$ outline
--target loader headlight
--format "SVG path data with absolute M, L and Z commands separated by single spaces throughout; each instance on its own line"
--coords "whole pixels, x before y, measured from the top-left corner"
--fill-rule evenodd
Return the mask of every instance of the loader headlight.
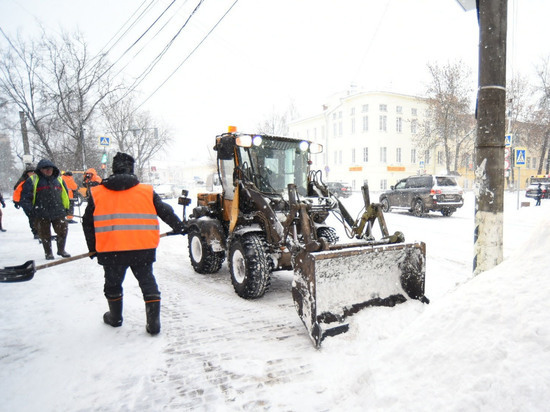
M 320 144 L 314 143 L 310 143 L 309 148 L 310 153 L 313 154 L 317 154 L 322 152 L 323 150 L 323 146 Z
M 301 141 L 299 144 L 299 147 L 300 151 L 304 152 L 308 150 L 309 146 L 309 142 L 305 141 Z
M 262 142 L 262 136 L 258 135 L 257 135 L 252 138 L 252 144 L 255 146 L 260 146 Z
M 237 135 L 236 142 L 237 146 L 244 147 L 251 147 L 252 145 L 252 136 L 250 135 L 239 135 L 238 137 Z

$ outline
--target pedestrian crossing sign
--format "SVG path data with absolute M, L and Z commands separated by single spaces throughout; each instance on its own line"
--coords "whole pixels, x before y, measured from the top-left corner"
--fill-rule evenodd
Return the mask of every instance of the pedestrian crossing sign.
M 110 137 L 100 136 L 99 139 L 100 146 L 109 146 L 110 144 Z
M 514 153 L 514 166 L 517 167 L 522 167 L 526 165 L 526 149 L 524 148 L 515 148 Z

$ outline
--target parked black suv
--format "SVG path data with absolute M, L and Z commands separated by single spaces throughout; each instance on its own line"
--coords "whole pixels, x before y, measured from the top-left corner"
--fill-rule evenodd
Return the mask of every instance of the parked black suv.
M 346 198 L 351 196 L 352 194 L 352 190 L 351 186 L 340 182 L 327 182 L 326 185 L 331 193 L 333 194 L 337 197 L 342 197 Z
M 380 201 L 384 212 L 388 212 L 393 208 L 405 208 L 412 212 L 415 216 L 419 217 L 430 211 L 439 211 L 445 216 L 450 216 L 459 208 L 463 206 L 463 190 L 457 183 L 454 177 L 448 176 L 418 175 L 420 176 L 412 176 L 398 181 L 396 185 L 391 187 L 391 190 L 385 192 L 380 195 Z

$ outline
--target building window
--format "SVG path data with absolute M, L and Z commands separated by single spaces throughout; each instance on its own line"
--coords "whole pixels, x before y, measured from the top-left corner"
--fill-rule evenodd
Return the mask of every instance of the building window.
M 337 164 L 338 156 L 338 152 L 336 151 L 334 151 L 334 162 L 335 166 Z
M 402 106 L 396 106 L 396 113 L 397 113 L 401 114 L 402 112 Z
M 354 107 L 350 109 L 350 116 L 354 116 L 355 114 L 355 109 Z
M 379 110 L 383 112 L 387 112 L 387 105 L 385 104 L 380 104 L 379 106 Z
M 339 111 L 338 116 L 339 119 L 343 118 L 342 117 L 342 111 Z
M 381 181 L 380 179 L 380 189 L 383 190 L 387 190 L 387 181 L 386 179 L 382 179 Z
M 417 132 L 417 120 L 415 119 L 414 118 L 411 122 L 411 132 L 412 134 L 416 134 Z
M 369 105 L 368 104 L 364 104 L 363 106 L 362 104 L 362 111 L 363 113 L 368 112 Z
M 351 121 L 351 134 L 355 134 L 355 118 L 352 118 Z
M 379 130 L 382 131 L 387 131 L 387 116 L 385 115 L 380 115 L 379 120 Z
M 417 110 L 416 108 L 412 108 L 411 111 L 411 115 L 413 116 L 417 116 Z
M 356 153 L 355 148 L 352 148 L 351 154 L 352 160 L 351 160 L 354 165 L 356 161 L 356 155 L 355 157 Z
M 401 117 L 397 117 L 396 120 L 396 132 L 401 133 L 402 131 L 402 119 Z
M 343 124 L 341 120 L 338 125 L 339 136 L 342 136 L 343 134 Z
M 401 158 L 401 148 L 396 148 L 396 161 L 397 163 L 401 163 L 402 159 Z
M 385 147 L 381 147 L 380 150 L 380 162 L 382 163 L 386 163 L 387 161 L 387 148 Z
M 336 137 L 337 135 L 337 124 L 335 121 L 333 124 L 333 136 Z
M 363 150 L 363 162 L 367 163 L 368 161 L 369 156 L 369 152 L 368 147 L 364 147 Z
M 341 149 L 338 153 L 339 157 L 339 164 L 342 164 L 342 151 Z
M 416 156 L 416 149 L 411 149 L 411 162 L 412 164 L 416 164 L 417 161 Z
M 531 168 L 531 159 L 530 157 L 526 157 L 526 168 Z
M 429 150 L 426 150 L 424 156 L 425 160 L 425 164 L 430 164 L 430 154 Z
M 363 132 L 367 132 L 368 130 L 368 116 L 363 116 Z
M 437 153 L 437 162 L 440 166 L 441 165 L 444 163 L 444 159 L 443 152 L 439 151 Z
M 332 118 L 333 116 L 333 120 L 336 120 L 337 119 L 337 115 L 336 112 L 334 112 Z

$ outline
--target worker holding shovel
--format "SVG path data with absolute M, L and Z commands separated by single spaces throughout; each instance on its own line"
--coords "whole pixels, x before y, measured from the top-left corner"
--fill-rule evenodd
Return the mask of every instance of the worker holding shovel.
M 174 212 L 171 206 L 163 202 L 150 185 L 142 184 L 134 174 L 134 158 L 127 154 L 118 152 L 114 158 L 112 166 L 113 174 L 97 186 L 91 188 L 87 206 L 82 221 L 85 236 L 89 251 L 97 255 L 98 263 L 103 266 L 105 275 L 104 294 L 108 301 L 109 311 L 104 314 L 103 321 L 114 328 L 122 325 L 123 290 L 122 285 L 127 269 L 131 269 L 140 286 L 146 306 L 146 331 L 153 336 L 160 332 L 160 292 L 153 273 L 153 265 L 160 236 L 157 215 L 178 234 L 185 234 L 185 225 Z

